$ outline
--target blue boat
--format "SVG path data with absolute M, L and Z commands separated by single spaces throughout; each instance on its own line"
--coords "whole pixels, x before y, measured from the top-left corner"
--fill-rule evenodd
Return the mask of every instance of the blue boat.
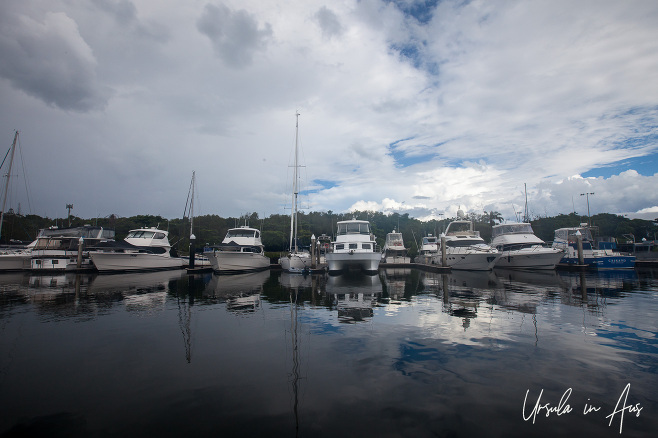
M 611 247 L 596 249 L 590 228 L 587 224 L 582 224 L 578 227 L 562 228 L 555 230 L 553 247 L 563 250 L 565 254 L 558 265 L 564 267 L 574 267 L 584 265 L 591 269 L 603 270 L 606 269 L 633 269 L 635 265 L 635 256 L 618 252 Z M 579 236 L 582 241 L 583 263 L 579 262 L 577 241 Z

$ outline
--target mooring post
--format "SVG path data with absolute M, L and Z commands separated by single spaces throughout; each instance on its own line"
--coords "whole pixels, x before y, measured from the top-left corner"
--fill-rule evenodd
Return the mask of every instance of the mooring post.
M 77 262 L 77 269 L 81 269 L 83 256 L 83 244 L 84 240 L 82 236 L 81 236 L 78 241 L 78 245 Z
M 316 261 L 315 257 L 316 251 L 316 236 L 313 234 L 311 237 L 311 268 L 314 269 L 316 268 Z
M 195 240 L 196 238 L 194 234 L 190 234 L 190 249 L 189 260 L 189 264 L 188 268 L 190 269 L 194 269 L 195 255 Z
M 442 235 L 441 238 L 441 257 L 442 267 L 446 267 L 447 265 L 446 252 L 446 239 L 444 235 Z
M 577 243 L 578 259 L 579 265 L 584 265 L 583 244 L 582 240 L 582 236 L 579 231 L 576 234 Z

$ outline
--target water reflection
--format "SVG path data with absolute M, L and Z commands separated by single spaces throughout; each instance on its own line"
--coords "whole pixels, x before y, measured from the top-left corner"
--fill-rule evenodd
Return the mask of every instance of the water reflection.
M 204 298 L 212 298 L 224 303 L 225 301 L 227 310 L 236 314 L 245 314 L 254 313 L 260 309 L 261 305 L 261 295 L 263 292 L 264 284 L 270 277 L 270 271 L 261 271 L 257 272 L 231 275 L 213 275 L 203 294 Z
M 338 320 L 342 323 L 351 323 L 362 322 L 369 318 L 372 318 L 374 314 L 373 308 L 377 305 L 378 298 L 381 297 L 383 289 L 379 275 L 368 275 L 358 272 L 346 272 L 340 275 L 332 275 L 328 276 L 326 286 L 326 292 L 327 296 L 331 301 L 331 306 L 338 310 Z

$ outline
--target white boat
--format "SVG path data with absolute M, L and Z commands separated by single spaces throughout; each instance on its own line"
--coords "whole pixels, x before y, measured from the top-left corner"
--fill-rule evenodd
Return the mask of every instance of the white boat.
M 416 263 L 423 263 L 428 264 L 432 263 L 433 258 L 438 252 L 439 248 L 439 244 L 437 236 L 432 236 L 434 235 L 430 234 L 422 238 L 422 242 L 419 254 L 416 258 Z
M 485 243 L 485 242 L 480 236 L 479 232 L 474 230 L 472 221 L 468 220 L 458 220 L 450 222 L 444 234 L 446 247 L 446 264 L 455 270 L 491 270 L 501 254 L 498 250 Z M 441 247 L 439 253 L 433 256 L 433 263 L 438 264 L 442 264 L 442 250 Z
M 290 237 L 289 250 L 288 254 L 279 258 L 278 262 L 283 270 L 292 273 L 304 273 L 310 270 L 312 262 L 311 255 L 306 251 L 299 250 L 297 234 L 298 228 L 298 195 L 299 191 L 298 182 L 299 178 L 298 169 L 298 123 L 299 113 L 296 113 L 296 130 L 295 145 L 293 187 L 291 216 L 290 227 Z
M 553 247 L 564 251 L 563 257 L 558 265 L 566 267 L 581 265 L 579 258 L 578 251 L 578 238 L 580 238 L 582 245 L 583 264 L 592 269 L 633 269 L 635 265 L 635 256 L 625 254 L 609 249 L 596 249 L 595 247 L 590 228 L 587 224 L 582 224 L 578 227 L 574 227 L 562 228 L 555 230 Z
M 394 230 L 392 232 L 387 234 L 384 249 L 382 255 L 382 261 L 389 264 L 410 263 L 410 259 L 407 254 L 407 248 L 405 248 L 403 238 L 401 233 Z
M 97 250 L 90 252 L 90 256 L 98 272 L 143 271 L 173 269 L 181 269 L 184 265 L 183 259 L 172 254 L 172 249 L 168 239 L 168 232 L 153 227 L 130 230 L 123 242 L 110 241 L 99 244 Z
M 270 259 L 264 255 L 264 248 L 259 230 L 245 226 L 229 229 L 221 244 L 213 247 L 211 251 L 203 252 L 210 262 L 214 271 L 218 273 L 237 273 L 264 270 L 270 268 Z
M 90 254 L 95 251 L 98 245 L 105 242 L 114 242 L 115 231 L 111 229 L 106 229 L 102 227 L 85 225 L 86 226 L 60 228 L 54 227 L 40 230 L 36 240 L 28 246 L 30 257 L 29 269 L 33 271 L 91 271 L 96 269 L 91 259 Z
M 547 269 L 554 269 L 560 261 L 564 254 L 563 250 L 550 247 L 541 239 L 534 234 L 532 227 L 530 223 L 506 223 L 492 226 L 492 240 L 491 245 L 501 252 L 501 256 L 496 263 L 495 267 L 506 268 Z
M 326 259 L 328 266 L 329 272 L 336 272 L 348 269 L 360 269 L 367 272 L 377 272 L 381 259 L 381 255 L 377 248 L 374 235 L 370 233 L 370 225 L 368 221 L 358 220 L 354 219 L 346 221 L 339 221 L 337 224 L 337 236 L 335 241 L 331 243 L 331 252 L 326 254 Z
M 17 249 L 6 248 L 1 250 L 0 251 L 0 272 L 17 271 L 29 269 L 31 257 L 31 249 L 27 248 Z

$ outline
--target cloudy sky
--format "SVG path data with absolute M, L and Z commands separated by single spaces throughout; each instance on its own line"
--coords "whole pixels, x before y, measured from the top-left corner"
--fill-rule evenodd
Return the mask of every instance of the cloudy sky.
M 420 219 L 454 216 L 458 208 L 468 212 L 499 211 L 507 220 L 523 209 L 525 185 L 531 215 L 587 214 L 587 192 L 591 213 L 646 213 L 653 219 L 658 211 L 658 1 L 562 1 L 270 0 L 5 0 L 0 3 L 0 133 L 7 151 L 17 129 L 20 133 L 20 152 L 14 161 L 8 207 L 51 217 L 65 217 L 67 204 L 74 204 L 73 214 L 84 218 L 157 214 L 170 218 L 182 217 L 193 170 L 197 176 L 195 213 L 237 216 L 252 211 L 264 216 L 289 213 L 296 114 L 298 110 L 305 207 L 309 210 L 343 212 L 352 209 L 407 213 Z

